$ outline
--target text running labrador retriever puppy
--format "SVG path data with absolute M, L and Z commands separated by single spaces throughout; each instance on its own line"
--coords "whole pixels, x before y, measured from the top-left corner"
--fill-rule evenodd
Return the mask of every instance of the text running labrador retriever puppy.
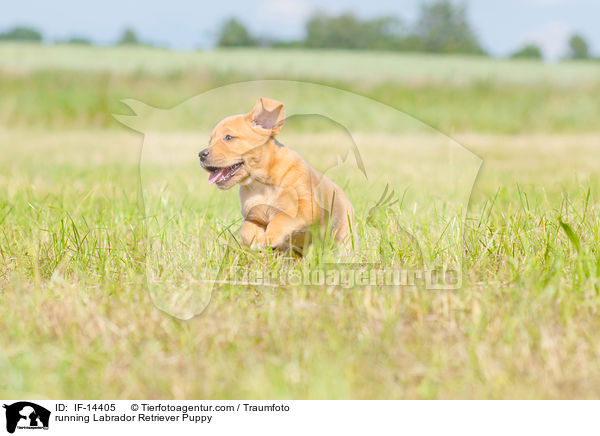
M 251 247 L 261 248 L 269 246 L 278 249 L 302 249 L 309 241 L 313 229 L 330 230 L 337 241 L 350 245 L 354 216 L 353 207 L 344 192 L 328 178 L 313 168 L 295 152 L 277 141 L 275 135 L 281 131 L 285 115 L 284 104 L 262 96 L 250 113 L 230 116 L 218 123 L 211 134 L 209 146 L 199 153 L 201 166 L 209 172 L 209 182 L 224 190 L 239 184 L 242 215 L 244 219 L 241 231 L 241 238 L 244 244 Z

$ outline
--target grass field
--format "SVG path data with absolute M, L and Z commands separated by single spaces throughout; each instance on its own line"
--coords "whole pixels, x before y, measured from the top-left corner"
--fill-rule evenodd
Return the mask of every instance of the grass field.
M 95 48 L 72 46 L 0 45 L 0 125 L 42 129 L 123 128 L 111 118 L 113 113 L 128 113 L 120 101 L 127 98 L 136 98 L 156 107 L 168 108 L 202 92 L 233 82 L 269 79 L 301 80 L 319 83 L 365 95 L 407 113 L 448 134 L 465 131 L 505 134 L 556 132 L 566 133 L 595 132 L 600 129 L 597 116 L 600 111 L 600 62 L 568 62 L 548 66 L 538 61 L 515 61 L 453 56 L 438 56 L 386 53 L 284 50 L 250 50 L 178 53 L 146 48 Z M 195 118 L 182 119 L 176 128 L 194 129 Z
M 245 52 L 190 54 L 102 49 L 97 57 L 90 49 L 28 46 L 22 63 L 15 60 L 14 46 L 0 46 L 0 120 L 0 398 L 140 398 L 598 398 L 600 382 L 600 252 L 599 100 L 596 63 L 549 66 L 486 60 L 385 55 L 385 61 L 405 66 L 400 78 L 374 69 L 364 82 L 362 69 L 345 76 L 325 61 L 330 53 L 282 53 L 277 69 L 267 74 L 251 63 L 256 56 L 273 57 L 270 52 Z M 236 248 L 231 236 L 240 220 L 236 193 L 208 190 L 204 173 L 189 172 L 185 155 L 149 155 L 143 170 L 160 182 L 141 185 L 139 164 L 141 137 L 109 118 L 121 98 L 135 98 L 166 107 L 218 84 L 285 73 L 286 61 L 305 66 L 290 77 L 338 83 L 371 96 L 385 95 L 396 108 L 409 95 L 416 115 L 453 137 L 483 160 L 462 228 L 463 286 L 457 291 L 398 290 L 377 287 L 293 286 L 278 288 L 221 285 L 202 315 L 184 322 L 159 311 L 152 301 L 174 290 L 169 265 L 178 267 L 177 286 L 197 267 L 221 258 L 226 243 L 235 248 L 224 261 L 258 269 L 314 269 L 343 255 L 315 249 L 305 258 L 285 265 L 280 257 Z M 368 250 L 384 268 L 417 262 L 416 255 L 386 215 L 379 217 L 375 230 L 365 222 L 376 197 L 357 190 L 352 200 L 358 212 L 360 246 L 344 260 L 361 261 Z M 302 125 L 288 133 L 285 143 L 300 148 L 338 141 L 333 132 L 310 132 Z M 165 131 L 169 140 L 193 149 L 200 140 L 183 123 Z M 391 137 L 365 128 L 360 137 L 377 138 L 360 150 L 364 154 L 378 154 Z M 415 212 L 404 203 L 396 209 L 401 217 L 416 216 L 424 225 L 438 218 L 431 211 Z M 411 132 L 393 134 L 416 146 L 429 143 L 425 137 Z M 377 62 L 377 54 L 351 53 L 345 62 Z M 159 273 L 149 293 L 148 258 Z M 505 70 L 478 83 L 482 71 L 494 71 L 496 61 Z M 440 80 L 419 83 L 423 71 L 435 71 Z M 119 60 L 124 55 L 145 61 L 132 68 Z M 245 61 L 238 71 L 227 71 L 239 56 Z M 441 241 L 433 240 L 425 248 L 438 253 Z M 452 81 L 436 65 L 446 65 Z M 182 72 L 170 76 L 169 68 L 180 67 Z M 311 58 L 320 68 L 306 67 Z M 146 216 L 151 205 L 157 213 Z

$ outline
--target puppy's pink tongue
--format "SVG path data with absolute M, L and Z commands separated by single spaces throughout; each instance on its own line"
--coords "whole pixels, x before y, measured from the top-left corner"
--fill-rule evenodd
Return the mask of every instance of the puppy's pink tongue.
M 210 185 L 211 184 L 218 183 L 223 177 L 227 169 L 228 168 L 224 168 L 219 170 L 210 172 L 208 181 Z

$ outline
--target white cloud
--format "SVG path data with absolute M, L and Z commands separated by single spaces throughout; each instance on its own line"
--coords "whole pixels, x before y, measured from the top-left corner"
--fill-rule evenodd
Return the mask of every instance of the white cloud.
M 306 19 L 310 14 L 312 9 L 308 4 L 301 0 L 265 0 L 258 6 L 258 15 L 261 20 L 266 20 L 286 26 L 297 26 L 303 24 Z
M 565 55 L 567 51 L 569 37 L 571 32 L 569 27 L 562 22 L 556 21 L 548 22 L 528 33 L 522 40 L 522 45 L 529 43 L 532 43 L 540 46 L 545 57 L 550 60 L 556 60 Z M 552 0 L 544 0 L 548 1 Z

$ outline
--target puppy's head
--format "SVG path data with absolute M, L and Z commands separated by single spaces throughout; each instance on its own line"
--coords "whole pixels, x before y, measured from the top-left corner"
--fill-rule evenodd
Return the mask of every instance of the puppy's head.
M 203 168 L 209 172 L 209 183 L 214 184 L 221 189 L 228 189 L 238 183 L 244 183 L 252 177 L 253 172 L 261 162 L 265 146 L 271 137 L 278 133 L 281 129 L 285 115 L 283 103 L 262 96 L 251 111 L 247 113 L 228 117 L 219 122 L 212 132 L 210 138 L 209 146 L 199 153 L 200 163 Z

